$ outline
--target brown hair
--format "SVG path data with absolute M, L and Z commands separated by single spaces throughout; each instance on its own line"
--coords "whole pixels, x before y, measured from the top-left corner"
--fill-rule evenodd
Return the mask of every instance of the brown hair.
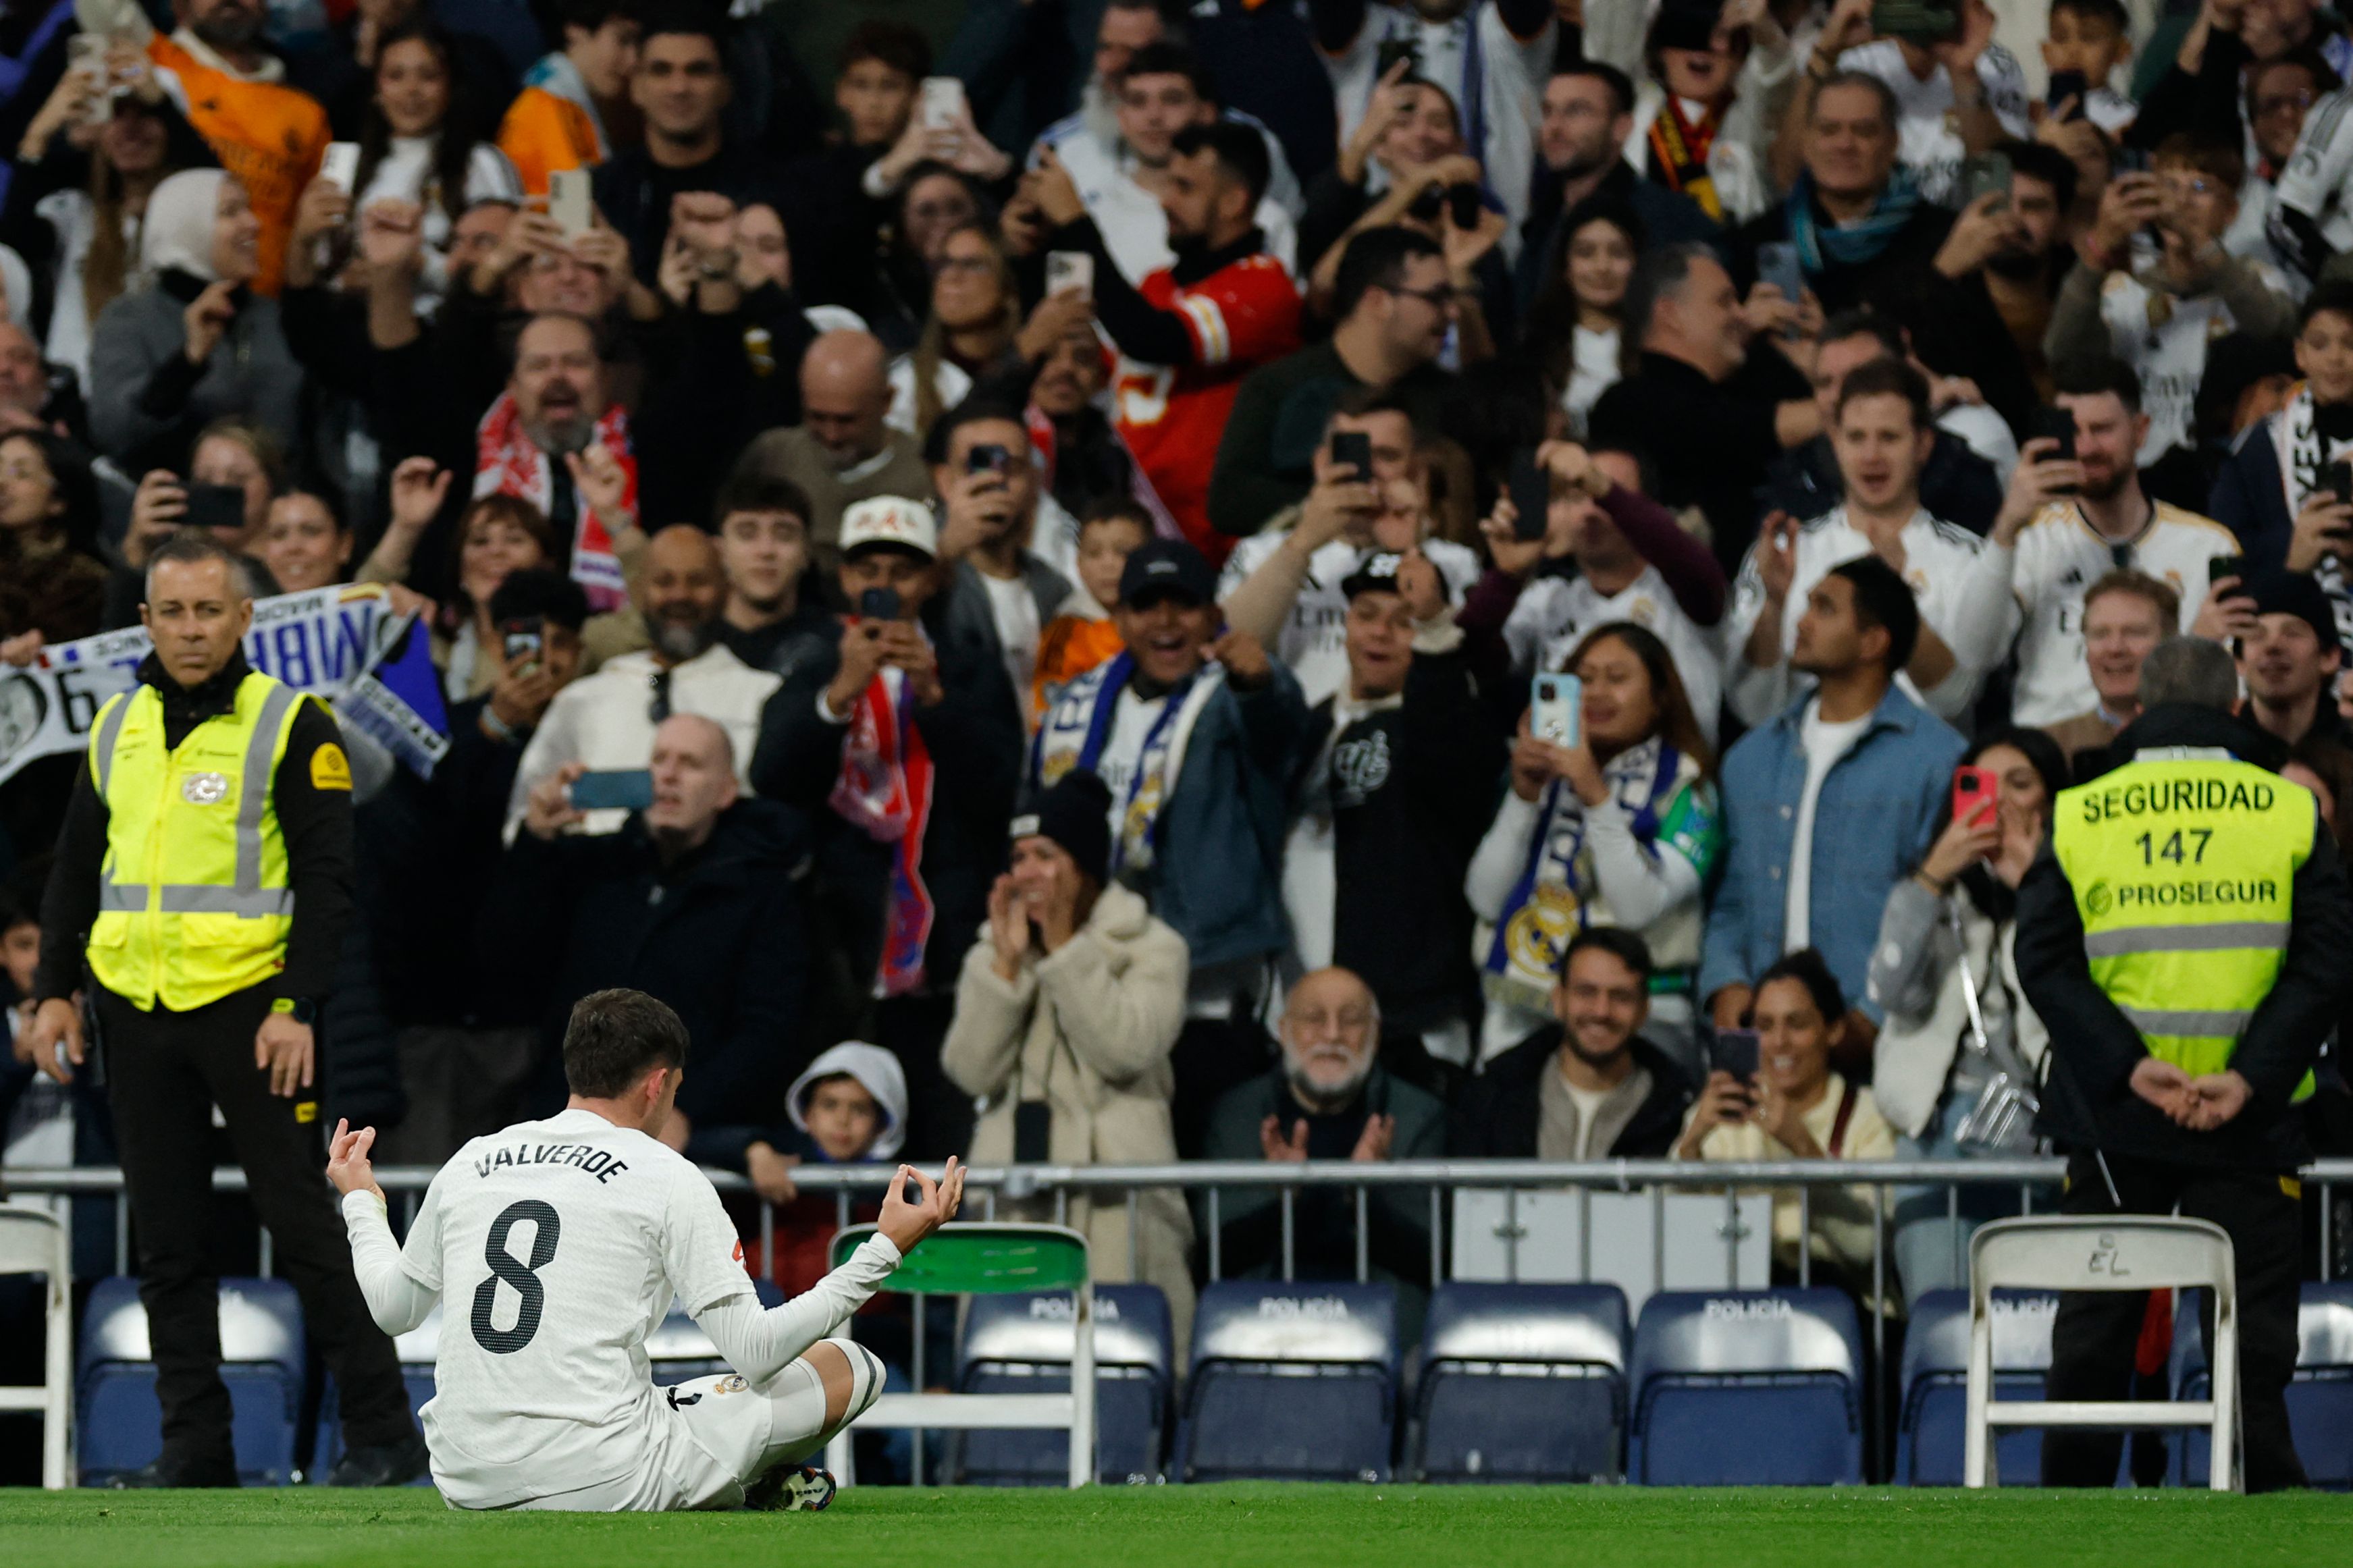
M 940 403 L 935 379 L 946 350 L 946 331 L 928 308 L 925 321 L 912 357 L 914 384 L 916 433 L 920 438 L 945 410 Z M 957 235 L 968 232 L 982 237 L 995 266 L 1001 303 L 997 331 L 998 351 L 1011 344 L 1019 332 L 1022 321 L 1019 287 L 1006 253 L 1004 243 L 996 232 L 983 223 L 974 222 L 959 225 L 942 237 L 942 248 Z
M 452 537 L 449 561 L 453 578 L 459 584 L 451 596 L 459 614 L 448 623 L 454 626 L 474 613 L 476 607 L 462 586 L 462 562 L 467 536 L 474 521 L 487 517 L 511 524 L 531 536 L 540 546 L 544 562 L 553 566 L 562 559 L 553 529 L 546 516 L 528 500 L 501 492 L 476 498 L 462 511 Z
M 2180 601 L 2179 593 L 2165 582 L 2132 568 L 2116 568 L 2106 573 L 2094 582 L 2084 593 L 2083 604 L 2085 613 L 2095 600 L 2116 593 L 2138 595 L 2158 610 L 2161 633 L 2168 636 L 2179 626 Z
M 1704 778 L 1712 778 L 1715 760 L 1669 649 L 1655 633 L 1633 622 L 1607 623 L 1588 634 L 1576 647 L 1562 668 L 1573 673 L 1593 646 L 1605 639 L 1616 639 L 1631 651 L 1646 669 L 1656 715 L 1653 731 L 1669 745 L 1693 759 Z

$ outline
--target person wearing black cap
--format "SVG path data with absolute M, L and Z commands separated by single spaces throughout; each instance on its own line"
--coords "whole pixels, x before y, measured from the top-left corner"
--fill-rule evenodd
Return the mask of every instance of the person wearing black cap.
M 1437 1090 L 1451 1068 L 1469 1068 L 1478 990 L 1470 958 L 1472 917 L 1462 892 L 1469 862 L 1491 812 L 1494 783 L 1504 759 L 1503 737 L 1476 697 L 1439 571 L 1417 552 L 1373 553 L 1345 579 L 1347 684 L 1312 710 L 1316 749 L 1303 752 L 1292 795 L 1294 820 L 1283 860 L 1283 895 L 1293 931 L 1290 977 L 1337 964 L 1366 977 L 1381 1006 L 1384 1058 L 1407 1079 Z
M 2333 700 L 2335 682 L 2343 659 L 2340 640 L 2329 598 L 2309 574 L 2265 569 L 2253 574 L 2248 584 L 2254 605 L 2254 624 L 2235 644 L 2240 673 L 2248 696 L 2242 717 L 2295 748 L 2312 741 L 2347 741 L 2347 726 Z
M 1079 769 L 1039 794 L 1011 819 L 1009 868 L 989 889 L 987 925 L 964 961 L 956 986 L 955 1016 L 942 1047 L 942 1067 L 951 1082 L 981 1101 L 969 1157 L 988 1163 L 1169 1163 L 1177 1157 L 1169 1107 L 1175 1081 L 1170 1055 L 1186 1023 L 1188 962 L 1185 942 L 1130 889 L 1110 880 L 1112 793 L 1094 773 Z M 1167 1295 L 1180 1343 L 1187 1332 L 1194 1297 L 1187 1261 L 1192 1235 L 1187 1205 L 1174 1189 L 1138 1193 L 1133 1239 L 1125 1194 L 1083 1193 L 1071 1199 L 1065 1222 L 1087 1235 L 1097 1279 L 1153 1282 Z M 1053 1218 L 1051 1201 L 1034 1200 L 1031 1211 L 999 1217 Z
M 1212 569 L 1198 550 L 1180 541 L 1155 540 L 1128 556 L 1113 616 L 1124 643 L 1123 652 L 1069 684 L 1045 716 L 1030 753 L 1028 784 L 1035 792 L 1076 771 L 1095 773 L 1108 787 L 1109 874 L 1134 890 L 1187 942 L 1190 954 L 1188 1023 L 1176 1055 L 1178 1147 L 1191 1151 L 1217 1093 L 1263 1067 L 1264 1051 L 1247 1023 L 1265 985 L 1269 963 L 1289 946 L 1280 891 L 1288 784 L 1310 726 L 1298 682 L 1247 632 L 1221 628 Z

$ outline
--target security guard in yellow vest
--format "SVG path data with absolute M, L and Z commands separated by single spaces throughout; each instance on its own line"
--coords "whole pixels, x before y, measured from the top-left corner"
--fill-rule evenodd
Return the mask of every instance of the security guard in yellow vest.
M 189 529 L 160 544 L 149 562 L 142 616 L 155 645 L 132 688 L 98 712 L 44 898 L 37 1011 L 25 1042 L 36 1064 L 62 1082 L 87 1060 L 79 1005 L 85 966 L 132 1218 L 163 1414 L 162 1457 L 119 1485 L 235 1486 L 230 1398 L 220 1378 L 216 1273 L 207 1248 L 216 1106 L 283 1273 L 301 1293 L 308 1338 L 320 1348 L 340 1390 L 347 1456 L 328 1479 L 344 1485 L 401 1484 L 423 1473 L 425 1459 L 391 1344 L 368 1316 L 322 1168 L 312 1010 L 329 990 L 350 905 L 352 777 L 334 720 L 321 706 L 248 666 L 241 646 L 254 609 L 240 562 L 208 534 Z
M 2152 651 L 2141 670 L 2142 713 L 2110 750 L 2123 765 L 2055 799 L 2049 847 L 2020 887 L 2016 950 L 2020 983 L 2052 1041 L 2041 1126 L 2070 1157 L 2064 1214 L 2181 1214 L 2219 1223 L 2234 1241 L 2240 1314 L 2244 1481 L 2251 1491 L 2304 1485 L 2284 1399 L 2297 1352 L 2300 1244 L 2298 1168 L 2310 1157 L 2293 1103 L 2311 1091 L 2310 1068 L 2341 1011 L 2353 969 L 2353 893 L 2312 795 L 2245 756 L 2277 756 L 2278 744 L 2232 716 L 2238 678 L 2231 655 L 2216 643 L 2174 637 Z M 2146 1298 L 2127 1291 L 2063 1294 L 2047 1385 L 2052 1401 L 2128 1399 Z M 2122 1434 L 2054 1428 L 2042 1438 L 2044 1484 L 2108 1487 L 2116 1477 Z

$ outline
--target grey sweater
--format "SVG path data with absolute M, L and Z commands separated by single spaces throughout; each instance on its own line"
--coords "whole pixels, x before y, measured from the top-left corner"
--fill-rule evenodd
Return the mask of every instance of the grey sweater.
M 202 285 L 182 274 L 167 273 L 152 287 L 119 297 L 102 311 L 94 329 L 90 362 L 90 412 L 92 437 L 102 453 L 133 477 L 158 466 L 185 472 L 189 447 L 198 432 L 214 420 L 233 415 L 248 416 L 272 431 L 290 450 L 297 448 L 303 372 L 282 334 L 278 301 L 257 295 L 243 296 L 235 320 L 201 368 L 185 361 L 184 311 Z

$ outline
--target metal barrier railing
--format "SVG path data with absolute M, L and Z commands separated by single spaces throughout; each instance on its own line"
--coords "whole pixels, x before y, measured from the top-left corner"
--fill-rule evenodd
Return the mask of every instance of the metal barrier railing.
M 1056 1223 L 1067 1223 L 1072 1195 L 1111 1194 L 1125 1203 L 1128 1243 L 1125 1278 L 1135 1279 L 1140 1194 L 1150 1189 L 1204 1192 L 1201 1217 L 1208 1279 L 1223 1278 L 1220 1189 L 1275 1189 L 1279 1202 L 1282 1279 L 1295 1278 L 1295 1202 L 1303 1189 L 1352 1190 L 1356 1279 L 1370 1275 L 1370 1193 L 1384 1188 L 1427 1189 L 1431 1283 L 1448 1279 L 1446 1196 L 1464 1190 L 1504 1192 L 1505 1277 L 1518 1279 L 1521 1240 L 1513 1205 L 1521 1192 L 1573 1191 L 1583 1205 L 1598 1192 L 1647 1194 L 1654 1234 L 1662 1238 L 1664 1205 L 1669 1190 L 1722 1190 L 1726 1206 L 1725 1289 L 1736 1288 L 1744 1229 L 1737 1205 L 1743 1193 L 1794 1187 L 1799 1195 L 1799 1283 L 1811 1283 L 1814 1189 L 1869 1187 L 1872 1203 L 1871 1302 L 1889 1300 L 1890 1188 L 1945 1187 L 1948 1219 L 1958 1220 L 1962 1189 L 2016 1187 L 2020 1214 L 2033 1214 L 2036 1192 L 2062 1183 L 2066 1162 L 2058 1158 L 1751 1162 L 1463 1160 L 1273 1163 L 1188 1162 L 1169 1164 L 976 1166 L 967 1171 L 967 1209 L 977 1197 L 981 1217 L 995 1219 L 1000 1201 L 1028 1203 L 1050 1195 Z M 113 1202 L 116 1273 L 131 1272 L 130 1218 L 119 1169 L 26 1167 L 0 1171 L 6 1194 L 102 1195 Z M 896 1167 L 802 1165 L 792 1173 L 799 1193 L 834 1194 L 836 1226 L 848 1226 L 856 1199 L 880 1194 Z M 2318 1161 L 2301 1173 L 2319 1195 L 2319 1277 L 2329 1279 L 2337 1250 L 2336 1187 L 2353 1186 L 2353 1158 Z M 437 1167 L 377 1167 L 377 1182 L 395 1200 L 396 1227 L 404 1237 Z M 757 1205 L 756 1232 L 764 1259 L 774 1259 L 776 1207 Z M 755 1196 L 750 1180 L 733 1172 L 705 1172 L 723 1195 Z M 1873 1363 L 1885 1366 L 1886 1312 L 1870 1310 Z M 216 1191 L 243 1191 L 248 1184 L 242 1170 L 223 1167 L 213 1173 Z M 920 1378 L 924 1357 L 923 1313 L 914 1321 L 914 1372 Z M 260 1228 L 259 1271 L 269 1276 L 273 1263 L 268 1229 Z M 1664 1289 L 1665 1247 L 1653 1247 L 1654 1289 Z M 1873 1449 L 1885 1465 L 1889 1433 L 1875 1430 Z

